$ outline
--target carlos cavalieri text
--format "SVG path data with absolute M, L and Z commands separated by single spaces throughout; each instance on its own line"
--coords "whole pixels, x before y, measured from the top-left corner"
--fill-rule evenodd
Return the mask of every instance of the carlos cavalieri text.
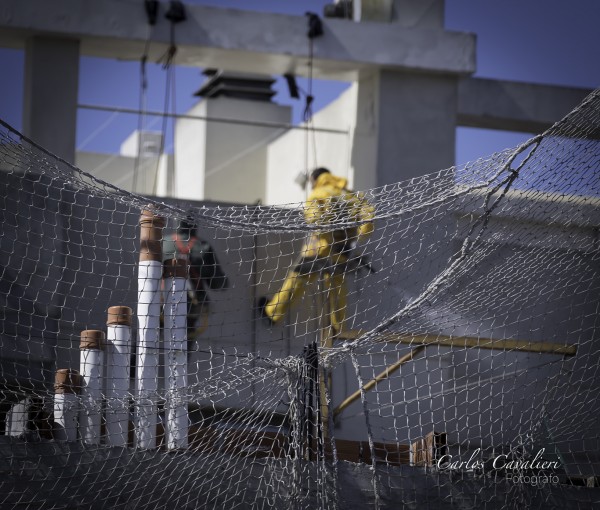
M 507 455 L 503 454 L 497 456 L 493 459 L 492 464 L 493 469 L 498 470 L 546 470 L 559 469 L 560 462 L 554 461 L 548 461 L 543 459 L 545 448 L 541 448 L 532 459 L 525 460 L 519 459 L 513 459 L 509 460 Z M 439 458 L 437 462 L 438 469 L 443 470 L 475 470 L 484 468 L 484 462 L 479 457 L 481 449 L 477 448 L 467 461 L 457 460 L 453 460 L 453 456 L 449 454 L 444 455 Z

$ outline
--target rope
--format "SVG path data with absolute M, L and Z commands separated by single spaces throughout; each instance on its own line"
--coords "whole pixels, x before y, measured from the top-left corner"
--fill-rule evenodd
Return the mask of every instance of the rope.
M 146 69 L 146 65 L 149 53 L 152 31 L 155 24 L 158 7 L 158 2 L 155 0 L 146 0 L 145 5 L 148 21 L 148 28 L 142 56 L 140 59 L 139 90 L 138 121 L 137 129 L 138 141 L 132 181 L 132 191 L 135 192 L 138 188 L 139 174 L 142 144 L 142 135 L 145 122 L 147 103 L 147 89 L 148 83 Z
M 305 12 L 308 19 L 308 30 L 307 35 L 309 44 L 308 75 L 307 91 L 305 94 L 305 105 L 303 113 L 303 120 L 307 127 L 305 134 L 305 159 L 304 163 L 305 171 L 305 182 L 308 183 L 310 174 L 309 164 L 310 140 L 312 137 L 313 153 L 313 168 L 317 167 L 317 156 L 316 137 L 313 120 L 313 104 L 314 100 L 313 89 L 314 48 L 314 39 L 323 35 L 322 23 L 317 14 L 310 12 Z M 308 198 L 308 186 L 305 184 L 305 198 Z

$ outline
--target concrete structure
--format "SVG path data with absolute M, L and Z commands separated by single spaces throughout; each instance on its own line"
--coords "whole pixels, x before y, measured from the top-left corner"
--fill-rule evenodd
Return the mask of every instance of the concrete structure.
M 253 126 L 187 119 L 178 119 L 176 126 L 175 145 L 176 160 L 175 179 L 175 191 L 172 196 L 184 199 L 206 199 L 216 201 L 228 201 L 244 203 L 253 203 L 264 200 L 264 192 L 266 184 L 267 148 L 275 138 L 286 131 L 282 127 Z M 289 124 L 291 120 L 291 108 L 270 102 L 218 95 L 214 97 L 208 97 L 193 107 L 189 114 L 209 118 L 232 119 L 251 122 L 269 122 L 282 125 Z
M 162 133 L 154 131 L 141 131 L 135 130 L 128 138 L 124 140 L 120 147 L 120 155 L 131 158 L 141 157 L 142 158 L 156 157 L 160 155 L 161 151 L 162 138 Z
M 324 20 L 325 36 L 315 41 L 315 77 L 353 80 L 354 84 L 336 101 L 316 116 L 315 123 L 349 130 L 347 134 L 318 135 L 319 162 L 348 177 L 356 189 L 380 186 L 453 165 L 456 125 L 506 129 L 542 129 L 571 109 L 588 91 L 467 78 L 475 69 L 475 37 L 443 31 L 443 0 L 395 1 L 395 12 L 404 12 L 394 23 L 353 22 L 344 20 Z M 67 0 L 6 0 L 0 13 L 0 43 L 27 48 L 28 65 L 33 69 L 30 104 L 41 105 L 46 98 L 38 71 L 45 67 L 36 54 L 38 35 L 73 38 L 59 53 L 68 64 L 69 86 L 52 98 L 61 115 L 32 106 L 27 132 L 68 160 L 74 154 L 69 141 L 74 139 L 76 93 L 71 89 L 76 62 L 72 55 L 76 44 L 82 54 L 138 60 L 148 28 L 139 3 L 81 0 L 75 5 Z M 266 202 L 295 202 L 303 199 L 303 192 L 291 183 L 298 172 L 306 169 L 304 133 L 271 126 L 237 131 L 232 125 L 186 119 L 178 122 L 175 191 L 179 197 L 253 202 L 263 195 Z M 240 337 L 246 338 L 248 352 L 271 350 L 276 355 L 298 354 L 309 332 L 316 329 L 308 319 L 309 297 L 284 332 L 267 330 L 256 322 L 252 308 L 258 295 L 265 294 L 282 279 L 295 256 L 301 236 L 256 235 L 205 230 L 204 236 L 212 242 L 233 284 L 230 290 L 213 298 L 211 320 L 193 360 L 198 368 L 190 377 L 191 384 L 214 368 L 210 348 L 240 347 Z M 98 197 L 65 212 L 58 207 L 62 189 L 52 189 L 45 214 L 56 213 L 58 229 L 70 249 L 60 253 L 66 270 L 60 274 L 45 273 L 49 282 L 74 282 L 59 306 L 64 315 L 40 313 L 35 316 L 79 324 L 93 315 L 104 297 L 124 297 L 118 302 L 131 303 L 130 281 L 134 278 L 136 223 L 129 218 L 120 226 Z M 177 27 L 178 63 L 247 72 L 307 74 L 306 18 L 194 6 L 189 7 L 188 21 Z M 285 124 L 290 114 L 285 108 L 267 103 L 258 106 L 238 99 L 216 97 L 201 102 L 190 113 L 255 121 L 261 119 Z M 420 383 L 441 392 L 449 380 L 461 378 L 468 384 L 478 384 L 478 375 L 456 373 L 450 355 L 438 358 L 434 376 L 426 373 L 433 365 L 424 359 L 415 363 Z M 463 431 L 459 416 L 469 414 L 471 402 L 457 402 L 454 417 L 442 417 L 441 396 L 425 399 L 432 411 L 427 417 L 432 427 L 443 420 Z M 406 424 L 396 439 L 407 442 L 422 433 L 418 395 L 409 395 L 413 400 L 406 403 Z M 409 283 L 413 295 L 448 263 L 448 253 L 433 249 L 433 261 Z M 341 367 L 333 391 L 336 404 L 352 390 L 348 381 L 356 382 L 350 364 Z M 152 34 L 152 59 L 163 53 L 168 42 L 168 24 L 162 17 Z M 364 420 L 359 414 L 344 422 L 338 431 L 340 437 L 364 436 Z M 99 271 L 93 257 L 97 239 L 118 243 Z M 456 219 L 450 216 L 436 225 L 438 231 L 425 233 L 435 246 Z M 168 191 L 169 169 L 155 176 L 156 185 L 144 187 L 142 192 Z M 233 406 L 252 402 L 254 387 L 218 403 Z M 402 239 L 391 240 L 384 267 L 392 267 L 393 257 L 404 249 Z M 107 225 L 107 235 L 94 237 L 95 231 L 82 226 L 89 221 Z M 76 289 L 93 284 L 98 294 L 78 299 Z M 58 354 L 69 358 L 67 339 L 49 338 L 61 347 Z M 490 375 L 505 368 L 482 357 L 477 362 L 489 363 Z M 111 172 L 124 179 L 122 167 L 109 164 L 102 171 Z M 50 119 L 60 119 L 61 130 L 52 130 L 43 124 Z M 511 353 L 513 364 L 527 365 L 522 353 Z M 27 247 L 29 231 L 13 233 Z M 461 364 L 473 359 L 470 352 L 460 352 Z M 391 311 L 382 305 L 372 322 Z M 390 419 L 381 418 L 381 430 L 391 429 Z M 95 155 L 81 155 L 80 166 L 86 169 L 85 157 L 91 162 Z M 54 325 L 37 329 L 50 332 L 63 330 Z M 42 351 L 27 360 L 47 359 Z M 564 321 L 560 333 L 568 333 L 569 322 Z M 48 130 L 60 138 L 55 147 Z M 118 161 L 132 165 L 131 155 Z M 39 251 L 54 253 L 53 248 L 42 246 Z M 118 212 L 131 216 L 124 204 Z M 2 177 L 14 185 L 15 176 Z M 374 284 L 370 293 L 382 295 Z M 382 353 L 381 366 L 390 361 Z M 21 215 L 31 221 L 28 209 Z M 349 305 L 358 309 L 357 299 Z M 251 286 L 252 292 L 238 292 Z M 545 375 L 556 375 L 550 368 Z
M 139 158 L 136 163 L 137 153 L 137 144 L 138 132 L 134 131 L 122 144 L 120 153 L 116 155 L 81 151 L 76 152 L 74 163 L 77 167 L 104 181 L 112 184 L 124 190 L 147 195 L 166 196 L 172 187 L 174 160 L 173 155 L 167 153 L 159 154 L 152 149 L 156 146 L 157 139 L 154 133 L 150 133 L 149 142 L 150 150 L 141 152 Z
M 27 39 L 25 46 L 26 51 L 24 108 L 23 113 L 23 129 L 25 134 L 51 152 L 73 164 L 75 148 L 79 61 L 79 41 L 71 38 L 44 37 L 36 35 Z
M 373 151 L 366 148 L 367 140 L 373 142 L 373 138 L 364 134 L 365 126 L 357 126 L 356 98 L 359 86 L 355 83 L 334 101 L 314 115 L 314 124 L 322 128 L 343 129 L 347 132 L 307 132 L 303 130 L 287 130 L 267 146 L 266 184 L 263 202 L 267 204 L 289 204 L 303 202 L 306 198 L 306 191 L 294 181 L 299 175 L 305 173 L 307 169 L 322 166 L 329 168 L 334 174 L 348 178 L 351 186 L 355 186 L 357 179 L 360 187 L 360 177 L 373 176 L 373 172 L 369 172 L 369 156 L 373 156 Z M 364 151 L 357 155 L 353 154 L 353 142 L 363 145 Z M 357 168 L 365 172 L 360 174 Z
M 324 35 L 314 42 L 314 77 L 357 81 L 358 89 L 355 99 L 357 133 L 352 150 L 358 173 L 354 183 L 357 188 L 384 185 L 449 166 L 454 163 L 455 126 L 462 120 L 471 125 L 488 123 L 487 101 L 479 94 L 487 94 L 491 87 L 459 85 L 460 80 L 475 71 L 475 39 L 473 35 L 446 31 L 443 27 L 444 0 L 395 0 L 388 11 L 392 23 L 360 22 L 336 19 L 324 19 Z M 0 45 L 26 48 L 28 67 L 25 132 L 67 160 L 72 161 L 75 121 L 77 54 L 136 60 L 142 55 L 148 27 L 142 4 L 130 2 L 81 0 L 75 9 L 69 0 L 56 0 L 50 4 L 42 0 L 6 0 L 0 13 Z M 220 68 L 232 71 L 308 75 L 306 17 L 241 11 L 200 6 L 187 6 L 187 21 L 177 26 L 177 64 Z M 526 92 L 518 86 L 505 87 L 502 83 L 494 85 L 507 92 L 511 100 L 498 127 L 520 130 L 524 116 L 535 125 L 545 124 L 559 112 L 566 113 L 586 91 L 548 89 L 543 86 L 528 86 Z M 151 61 L 165 53 L 169 40 L 169 22 L 161 15 L 151 34 Z M 524 112 L 519 106 L 532 93 L 538 97 L 550 94 L 552 102 L 538 102 L 538 108 Z M 53 118 L 61 120 L 61 130 L 52 129 Z M 51 53 L 52 58 L 44 58 L 42 51 Z M 52 98 L 52 110 L 48 109 L 48 97 Z M 50 72 L 60 65 L 62 73 Z M 367 16 L 369 2 L 363 2 Z M 204 196 L 200 190 L 195 198 Z

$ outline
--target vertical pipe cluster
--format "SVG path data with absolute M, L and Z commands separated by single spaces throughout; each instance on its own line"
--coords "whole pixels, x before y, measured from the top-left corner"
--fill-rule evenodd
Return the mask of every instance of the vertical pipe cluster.
M 161 313 L 164 301 L 165 401 L 165 418 L 166 444 L 168 449 L 185 449 L 188 445 L 189 417 L 186 393 L 187 383 L 187 295 L 188 261 L 179 259 L 162 262 L 162 231 L 165 225 L 164 219 L 145 209 L 140 217 L 140 247 L 138 273 L 138 295 L 137 314 L 138 324 L 135 390 L 135 446 L 144 449 L 156 449 L 157 443 L 160 345 Z M 132 331 L 132 309 L 126 306 L 112 306 L 108 309 L 106 335 L 101 330 L 86 330 L 81 332 L 80 347 L 80 370 L 60 369 L 56 374 L 54 406 L 57 439 L 71 441 L 79 439 L 88 444 L 95 445 L 100 443 L 103 399 L 106 398 L 105 417 L 106 445 L 124 447 L 129 444 L 130 366 Z
M 188 444 L 188 412 L 185 392 L 187 385 L 187 294 L 186 285 L 188 274 L 188 269 L 186 261 L 178 259 L 174 259 L 165 262 L 164 269 L 164 344 L 166 359 L 165 367 L 166 371 L 165 377 L 167 384 L 166 435 L 168 449 L 179 449 L 186 448 Z
M 128 416 L 129 354 L 131 309 L 127 307 L 110 307 L 109 312 L 108 341 L 104 332 L 100 330 L 83 330 L 80 335 L 80 358 L 79 371 L 66 368 L 57 370 L 55 377 L 54 392 L 54 436 L 56 440 L 75 441 L 79 438 L 83 442 L 90 445 L 101 444 L 103 401 L 107 397 L 106 418 L 107 444 L 113 446 L 127 446 Z M 106 383 L 103 375 L 106 369 Z
M 80 369 L 82 385 L 81 392 L 82 404 L 79 419 L 81 439 L 88 444 L 100 444 L 102 405 L 102 386 L 104 362 L 104 351 L 105 335 L 103 331 L 97 330 L 85 330 L 81 332 L 80 345 Z
M 128 440 L 129 410 L 129 398 L 131 339 L 131 327 L 132 309 L 126 306 L 113 306 L 108 309 L 107 324 L 106 363 L 106 436 L 107 444 L 111 446 L 127 446 Z
M 138 307 L 137 311 L 138 323 L 136 391 L 137 408 L 136 425 L 136 445 L 140 448 L 147 449 L 156 448 L 156 433 L 158 417 L 157 397 L 158 383 L 159 348 L 159 336 L 161 303 L 160 288 L 163 270 L 162 259 L 162 230 L 164 226 L 164 219 L 156 215 L 152 211 L 143 210 L 140 220 L 140 248 L 138 272 Z
M 77 441 L 79 402 L 78 394 L 81 385 L 78 371 L 70 369 L 60 369 L 56 371 L 54 389 L 54 425 L 55 423 L 54 435 L 55 439 L 61 441 Z

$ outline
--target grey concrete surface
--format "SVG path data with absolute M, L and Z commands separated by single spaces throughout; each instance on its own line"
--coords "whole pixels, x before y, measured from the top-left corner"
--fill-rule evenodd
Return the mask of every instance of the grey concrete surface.
M 304 461 L 296 462 L 296 468 L 302 470 L 302 483 L 297 484 L 290 464 L 278 459 L 257 459 L 189 453 L 144 452 L 132 449 L 110 448 L 89 448 L 77 443 L 29 442 L 14 438 L 0 437 L 0 470 L 3 475 L 0 481 L 3 508 L 18 508 L 26 503 L 38 510 L 80 509 L 91 510 L 105 509 L 126 510 L 177 508 L 183 510 L 229 508 L 295 508 L 299 509 L 338 508 L 346 510 L 376 508 L 370 465 L 339 462 L 334 475 L 333 466 Z M 377 471 L 379 487 L 378 509 L 423 508 L 442 510 L 485 509 L 490 510 L 527 508 L 532 510 L 563 509 L 593 510 L 600 501 L 600 487 L 574 487 L 561 482 L 541 487 L 510 482 L 503 477 L 463 471 L 443 472 L 410 466 L 390 467 L 378 466 Z
M 570 87 L 565 87 L 475 78 L 464 78 L 459 80 L 458 91 L 457 121 L 459 125 L 469 127 L 538 133 L 543 132 L 581 103 L 592 90 Z
M 177 63 L 181 64 L 251 72 L 261 69 L 265 73 L 282 75 L 287 72 L 307 74 L 306 58 L 308 54 L 306 17 L 199 6 L 186 6 L 187 20 L 177 26 Z M 475 40 L 473 35 L 426 28 L 400 28 L 397 24 L 364 23 L 358 24 L 348 20 L 325 19 L 324 24 L 325 35 L 315 42 L 315 77 L 345 79 L 351 79 L 357 69 L 383 66 L 391 68 L 415 69 L 454 73 L 472 73 L 475 69 Z M 49 3 L 42 0 L 5 0 L 0 11 L 0 44 L 22 47 L 26 38 L 35 33 L 81 39 L 81 53 L 87 55 L 135 60 L 141 57 L 148 27 L 142 3 L 130 2 L 81 0 L 77 2 L 58 0 Z M 169 22 L 164 19 L 164 2 L 161 13 L 151 35 L 152 45 L 150 59 L 155 60 L 167 50 L 169 41 Z
M 24 134 L 34 140 L 48 150 L 70 163 L 74 163 L 75 155 L 77 103 L 79 75 L 79 40 L 63 36 L 58 38 L 35 35 L 27 39 L 25 46 L 25 65 L 23 127 Z

